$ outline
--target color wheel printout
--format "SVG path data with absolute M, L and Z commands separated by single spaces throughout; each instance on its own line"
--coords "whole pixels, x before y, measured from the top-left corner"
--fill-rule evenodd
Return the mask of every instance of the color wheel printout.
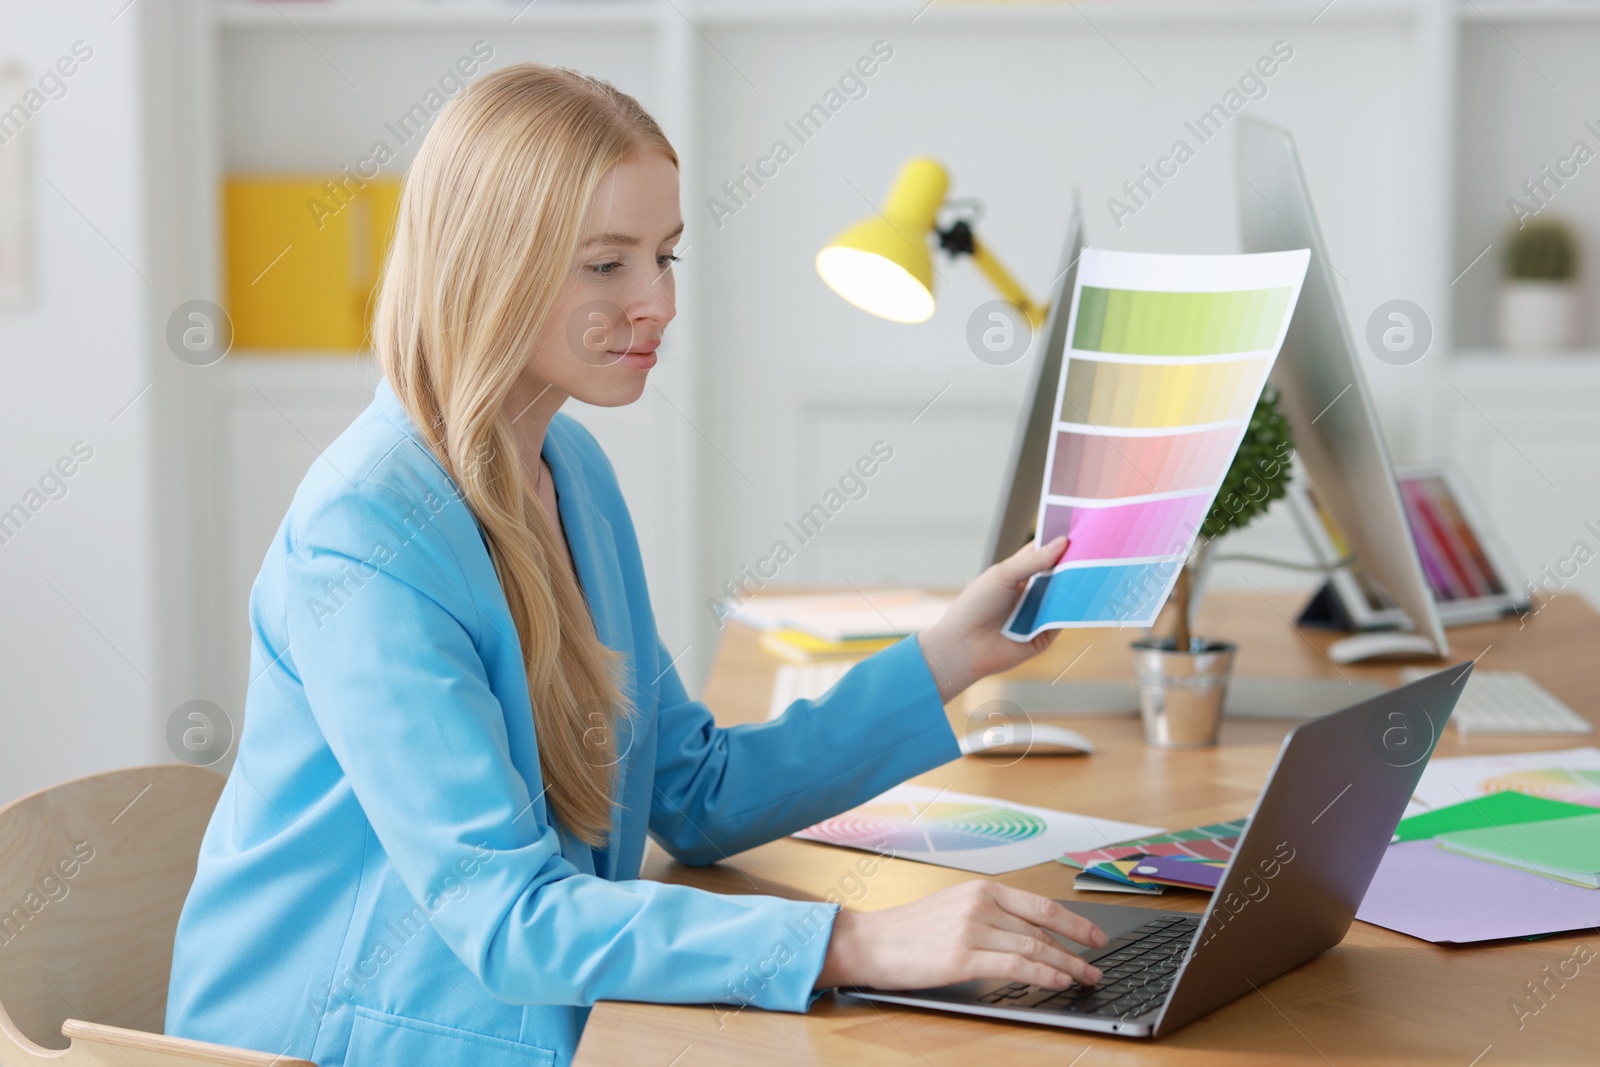
M 1008 801 L 903 783 L 864 804 L 795 833 L 793 837 L 994 876 L 1049 861 L 1068 851 L 1108 847 L 1122 841 L 1158 832 L 1160 828 L 1040 808 Z
M 1157 255 L 1087 249 L 1079 262 L 1036 529 L 1041 543 L 1066 533 L 1071 543 L 1052 572 L 1032 578 L 1003 632 L 1019 642 L 1056 628 L 1149 626 L 1159 613 L 1215 499 L 1282 345 L 1309 262 L 1309 250 L 1240 255 Z

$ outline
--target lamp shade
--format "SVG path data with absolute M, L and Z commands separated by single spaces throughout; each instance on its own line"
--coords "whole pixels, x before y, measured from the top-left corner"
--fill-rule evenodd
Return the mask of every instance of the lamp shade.
M 921 157 L 909 160 L 902 167 L 884 203 L 882 211 L 843 230 L 816 255 L 816 267 L 824 282 L 844 299 L 869 312 L 892 321 L 907 323 L 923 322 L 934 313 L 933 263 L 928 241 L 950 182 L 946 169 L 935 160 Z

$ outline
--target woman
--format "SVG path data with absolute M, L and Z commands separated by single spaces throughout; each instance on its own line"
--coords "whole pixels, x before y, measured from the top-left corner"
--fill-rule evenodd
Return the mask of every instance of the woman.
M 608 461 L 585 429 L 557 411 L 568 397 L 609 407 L 638 399 L 673 311 L 672 248 L 682 230 L 675 154 L 652 119 L 626 94 L 575 73 L 525 63 L 487 76 L 444 109 L 409 171 L 373 331 L 385 378 L 370 406 L 311 468 L 272 544 L 251 595 L 252 678 L 236 764 L 212 818 L 176 938 L 168 1007 L 168 1033 L 338 1064 L 519 1065 L 569 1062 L 596 999 L 742 1004 L 798 1012 L 836 984 L 908 989 L 988 976 L 1058 986 L 1099 976 L 1044 932 L 1102 945 L 1100 931 L 1047 899 L 977 879 L 901 907 L 858 913 L 815 902 L 725 895 L 638 879 L 646 832 L 682 863 L 708 864 L 811 824 L 960 755 L 941 705 L 979 677 L 1015 665 L 1047 644 L 1016 645 L 998 634 L 1022 582 L 1060 557 L 1062 543 L 1028 548 L 974 580 L 935 626 L 868 659 L 821 701 L 800 701 L 776 722 L 720 730 L 684 689 L 655 633 L 636 537 Z

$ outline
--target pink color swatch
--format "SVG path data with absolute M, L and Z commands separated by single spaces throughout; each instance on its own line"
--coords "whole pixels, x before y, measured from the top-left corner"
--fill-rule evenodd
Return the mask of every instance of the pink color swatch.
M 1143 437 L 1109 436 L 1091 431 L 1058 431 L 1049 488 L 1052 495 L 1099 499 L 1145 495 L 1188 489 L 1208 488 L 1219 483 L 1232 459 L 1241 431 L 1239 427 L 1222 427 L 1208 430 Z
M 1184 497 L 1106 507 L 1047 505 L 1040 540 L 1046 542 L 1063 533 L 1067 533 L 1071 542 L 1062 561 L 1124 559 L 1172 555 L 1186 550 L 1203 520 L 1211 494 L 1204 492 Z

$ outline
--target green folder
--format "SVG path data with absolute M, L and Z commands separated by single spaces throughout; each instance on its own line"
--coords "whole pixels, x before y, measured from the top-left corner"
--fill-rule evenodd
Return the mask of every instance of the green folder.
M 1600 811 L 1592 810 L 1585 816 L 1466 830 L 1440 835 L 1438 844 L 1453 852 L 1573 883 L 1590 889 L 1600 889 Z
M 1434 838 L 1442 834 L 1474 829 L 1544 821 L 1596 814 L 1596 808 L 1547 799 L 1517 792 L 1506 791 L 1486 795 L 1472 800 L 1427 812 L 1404 819 L 1398 825 L 1394 840 L 1401 841 Z

